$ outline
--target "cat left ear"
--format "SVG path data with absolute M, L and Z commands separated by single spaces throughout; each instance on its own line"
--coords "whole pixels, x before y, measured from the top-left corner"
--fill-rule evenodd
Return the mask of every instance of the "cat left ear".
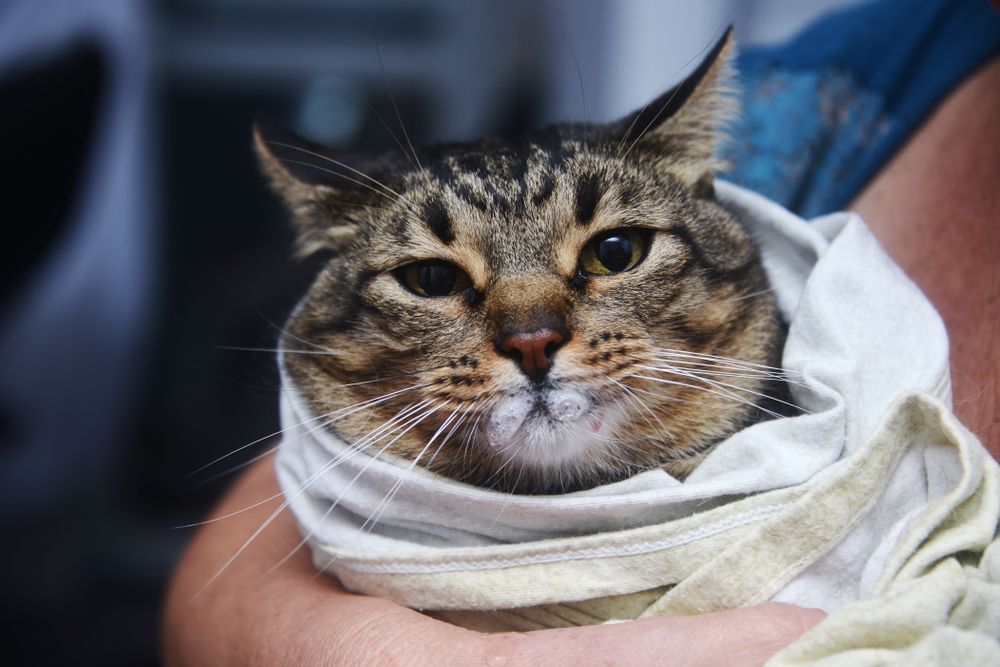
M 618 136 L 623 153 L 639 153 L 697 190 L 711 188 L 712 176 L 724 166 L 715 154 L 722 137 L 722 127 L 736 114 L 737 106 L 733 96 L 733 68 L 731 62 L 734 50 L 733 29 L 729 26 L 694 72 L 683 81 L 639 110 L 614 123 L 611 130 Z
M 371 205 L 372 193 L 364 187 L 364 181 L 346 162 L 347 156 L 337 155 L 329 148 L 313 143 L 284 130 L 259 121 L 253 128 L 254 147 L 263 171 L 268 178 L 272 188 L 285 202 L 292 213 L 296 231 L 297 255 L 304 257 L 321 250 L 341 251 L 355 235 L 360 211 Z

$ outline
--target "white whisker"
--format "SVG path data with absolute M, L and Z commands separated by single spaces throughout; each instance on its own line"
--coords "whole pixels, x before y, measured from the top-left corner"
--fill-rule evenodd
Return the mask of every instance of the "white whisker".
M 638 368 L 659 372 L 667 372 L 686 377 L 703 381 L 717 387 L 723 387 L 746 392 L 768 400 L 774 401 L 807 413 L 810 411 L 787 401 L 744 387 L 703 377 L 698 374 L 669 367 L 658 367 L 638 365 Z M 760 406 L 756 406 L 761 410 Z
M 722 390 L 716 390 L 709 387 L 673 380 L 651 377 L 637 374 L 631 376 L 659 383 L 686 387 L 703 391 L 736 401 L 740 403 L 761 411 L 775 418 L 780 418 L 782 415 L 757 405 L 756 404 L 728 391 Z
M 727 363 L 739 366 L 762 369 L 784 373 L 788 372 L 781 368 L 758 363 L 741 360 L 735 358 L 696 352 L 666 348 L 654 348 L 659 356 L 664 356 L 674 358 L 688 358 L 715 361 Z
M 222 575 L 225 571 L 274 520 L 281 512 L 289 506 L 292 501 L 300 495 L 316 480 L 341 462 L 346 457 L 337 457 L 335 460 L 316 471 L 297 487 L 293 495 L 285 494 L 285 499 L 222 565 L 199 589 L 194 595 L 192 599 L 199 597 L 210 585 Z M 400 393 L 411 390 L 418 387 L 410 387 L 376 399 L 380 402 L 387 400 Z M 369 405 L 362 405 L 353 411 L 363 409 Z M 338 419 L 353 413 L 349 412 L 336 418 Z
M 309 150 L 299 146 L 291 144 L 275 141 L 267 141 L 271 145 L 278 146 L 295 150 L 330 162 L 362 177 L 382 188 L 396 197 L 397 199 L 402 200 L 402 195 L 394 190 L 384 183 L 370 176 L 347 164 L 317 152 Z
M 376 51 L 382 75 L 388 95 L 403 135 L 409 148 L 414 161 L 424 179 L 426 184 L 430 186 L 430 180 L 428 175 L 421 163 L 407 132 L 390 86 L 388 78 L 385 71 L 381 50 L 381 44 L 376 44 Z
M 405 430 L 381 448 L 358 472 L 353 478 L 338 494 L 327 509 L 317 525 L 321 525 L 339 504 L 343 497 L 364 474 L 380 455 L 437 409 L 433 408 L 414 418 L 411 416 L 433 402 L 426 399 L 417 403 L 412 403 L 381 425 L 353 444 L 351 452 L 337 457 L 337 465 L 361 453 L 383 438 L 393 434 L 401 429 Z M 305 545 L 314 534 L 311 529 L 284 557 L 268 569 L 269 574 L 284 564 L 300 548 Z
M 392 195 L 359 180 L 346 175 L 340 172 L 322 167 L 306 161 L 283 158 L 278 159 L 285 164 L 293 164 L 308 167 L 322 172 L 331 174 L 365 188 L 391 201 L 395 201 L 401 205 L 412 214 L 416 215 L 416 211 L 413 209 L 411 204 L 397 195 Z
M 243 508 L 226 514 L 192 523 L 174 526 L 173 529 L 177 530 L 195 528 L 214 523 L 233 517 L 272 501 L 274 501 L 282 497 L 283 493 L 279 492 Z
M 280 444 L 269 448 L 245 461 L 208 476 L 197 483 L 198 486 L 206 485 L 233 473 L 246 468 L 274 453 L 279 449 Z
M 309 418 L 301 422 L 278 430 L 239 447 L 207 463 L 186 475 L 181 479 L 187 479 L 224 460 L 252 446 L 290 430 L 320 420 L 325 419 L 333 415 L 356 408 L 356 409 L 339 416 L 334 421 L 370 406 L 377 405 L 403 393 L 426 387 L 426 384 L 421 384 L 394 391 L 371 399 L 335 410 L 325 414 Z
M 734 301 L 740 301 L 763 295 L 769 293 L 773 292 L 775 288 L 772 287 L 767 289 L 757 291 L 739 296 L 732 299 Z
M 303 339 L 296 336 L 272 321 L 261 312 L 256 306 L 251 303 L 250 305 L 258 316 L 267 324 L 278 332 L 283 336 L 291 339 L 313 348 L 334 354 L 335 352 L 318 344 Z
M 700 375 L 737 378 L 756 380 L 770 380 L 781 381 L 799 386 L 806 387 L 807 385 L 799 380 L 793 379 L 795 374 L 784 371 L 779 372 L 719 363 L 713 363 L 705 361 L 693 361 L 670 357 L 654 356 L 653 361 L 666 363 L 673 367 L 682 367 Z
M 197 527 L 203 525 L 216 522 L 242 513 L 248 510 L 274 499 L 281 497 L 282 493 L 279 493 L 240 510 L 235 511 L 228 514 L 194 523 L 174 527 L 178 529 Z M 263 458 L 277 450 L 281 446 L 279 445 L 256 457 L 236 468 L 243 467 Z M 334 422 L 334 420 L 329 420 L 306 431 L 307 435 L 328 426 Z M 347 459 L 351 456 L 340 456 L 337 464 Z M 430 403 L 430 401 L 423 401 L 424 405 Z
M 416 467 L 423 455 L 428 449 L 455 418 L 458 413 L 458 408 L 451 413 L 439 427 L 421 450 L 390 489 L 390 490 L 364 523 L 359 530 L 360 533 L 373 528 L 410 472 Z M 446 403 L 439 407 L 447 407 Z
M 653 417 L 659 425 L 662 432 L 669 437 L 674 437 L 673 433 L 663 424 L 658 415 L 654 412 L 633 392 L 631 388 L 624 384 L 613 378 L 609 378 L 609 380 L 623 390 L 625 394 L 633 404 L 637 405 L 646 413 Z M 643 415 L 646 422 L 654 432 L 656 429 L 645 415 Z
M 300 350 L 285 348 L 249 347 L 243 346 L 216 345 L 215 349 L 234 351 L 254 352 L 285 353 L 324 356 L 344 356 L 344 353 L 334 351 L 318 350 Z
M 636 137 L 624 154 L 619 156 L 618 160 L 623 161 L 629 153 L 639 142 L 650 128 L 654 126 L 662 114 L 671 103 L 683 86 L 678 85 L 674 90 L 666 101 L 659 110 Z M 700 59 L 705 52 L 714 44 L 718 41 L 720 34 L 718 30 L 712 40 L 681 67 L 678 72 L 685 70 L 688 66 L 696 60 Z M 649 105 L 647 104 L 634 119 L 625 135 L 626 138 L 633 128 L 635 123 Z M 625 139 L 623 136 L 622 145 Z

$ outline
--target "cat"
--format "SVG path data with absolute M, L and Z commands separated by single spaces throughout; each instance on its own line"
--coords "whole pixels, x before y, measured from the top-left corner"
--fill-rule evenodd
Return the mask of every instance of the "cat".
M 371 157 L 343 154 L 273 130 L 255 129 L 255 146 L 265 174 L 293 214 L 299 255 L 329 252 L 329 259 L 289 320 L 281 342 L 286 372 L 318 417 L 341 410 L 327 426 L 348 442 L 363 442 L 455 480 L 514 493 L 561 493 L 609 483 L 657 466 L 683 480 L 720 440 L 775 411 L 764 404 L 780 391 L 779 361 L 784 329 L 755 245 L 742 226 L 714 197 L 713 178 L 722 165 L 716 156 L 725 121 L 733 113 L 730 29 L 687 79 L 642 109 L 611 124 L 561 123 L 514 138 L 447 144 Z M 380 427 L 394 434 L 387 447 L 367 435 Z

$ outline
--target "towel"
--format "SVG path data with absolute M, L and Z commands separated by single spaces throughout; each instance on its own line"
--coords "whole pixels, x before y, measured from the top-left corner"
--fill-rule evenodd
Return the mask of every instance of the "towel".
M 285 372 L 281 409 L 285 433 L 276 463 L 279 482 L 319 568 L 335 576 L 349 590 L 387 598 L 478 630 L 520 630 L 604 622 L 666 614 L 692 614 L 776 600 L 824 609 L 832 615 L 775 658 L 775 664 L 838 664 L 835 660 L 885 660 L 894 651 L 912 664 L 964 648 L 999 656 L 1000 547 L 992 547 L 1000 511 L 1000 470 L 976 438 L 951 415 L 947 336 L 938 314 L 903 272 L 893 264 L 857 215 L 841 212 L 807 222 L 761 196 L 720 181 L 717 196 L 747 227 L 757 242 L 779 306 L 790 326 L 781 365 L 797 379 L 789 388 L 801 415 L 757 423 L 720 442 L 683 483 L 657 469 L 615 483 L 563 495 L 519 497 L 455 482 L 388 455 L 359 452 L 320 425 Z

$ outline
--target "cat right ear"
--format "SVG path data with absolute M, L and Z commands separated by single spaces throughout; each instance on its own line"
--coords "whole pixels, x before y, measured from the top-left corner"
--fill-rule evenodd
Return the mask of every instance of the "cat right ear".
M 363 179 L 343 160 L 336 157 L 331 149 L 308 141 L 289 132 L 263 122 L 256 122 L 253 131 L 254 147 L 263 171 L 268 178 L 272 188 L 285 202 L 292 214 L 296 232 L 297 255 L 301 258 L 322 250 L 340 252 L 355 236 L 360 211 L 371 205 L 372 194 L 365 189 Z
M 716 157 L 717 147 L 724 138 L 723 128 L 736 114 L 733 65 L 733 30 L 731 25 L 723 33 L 697 68 L 684 80 L 636 112 L 611 125 L 625 154 L 643 151 L 645 159 L 699 191 L 710 190 L 714 172 L 726 166 Z

